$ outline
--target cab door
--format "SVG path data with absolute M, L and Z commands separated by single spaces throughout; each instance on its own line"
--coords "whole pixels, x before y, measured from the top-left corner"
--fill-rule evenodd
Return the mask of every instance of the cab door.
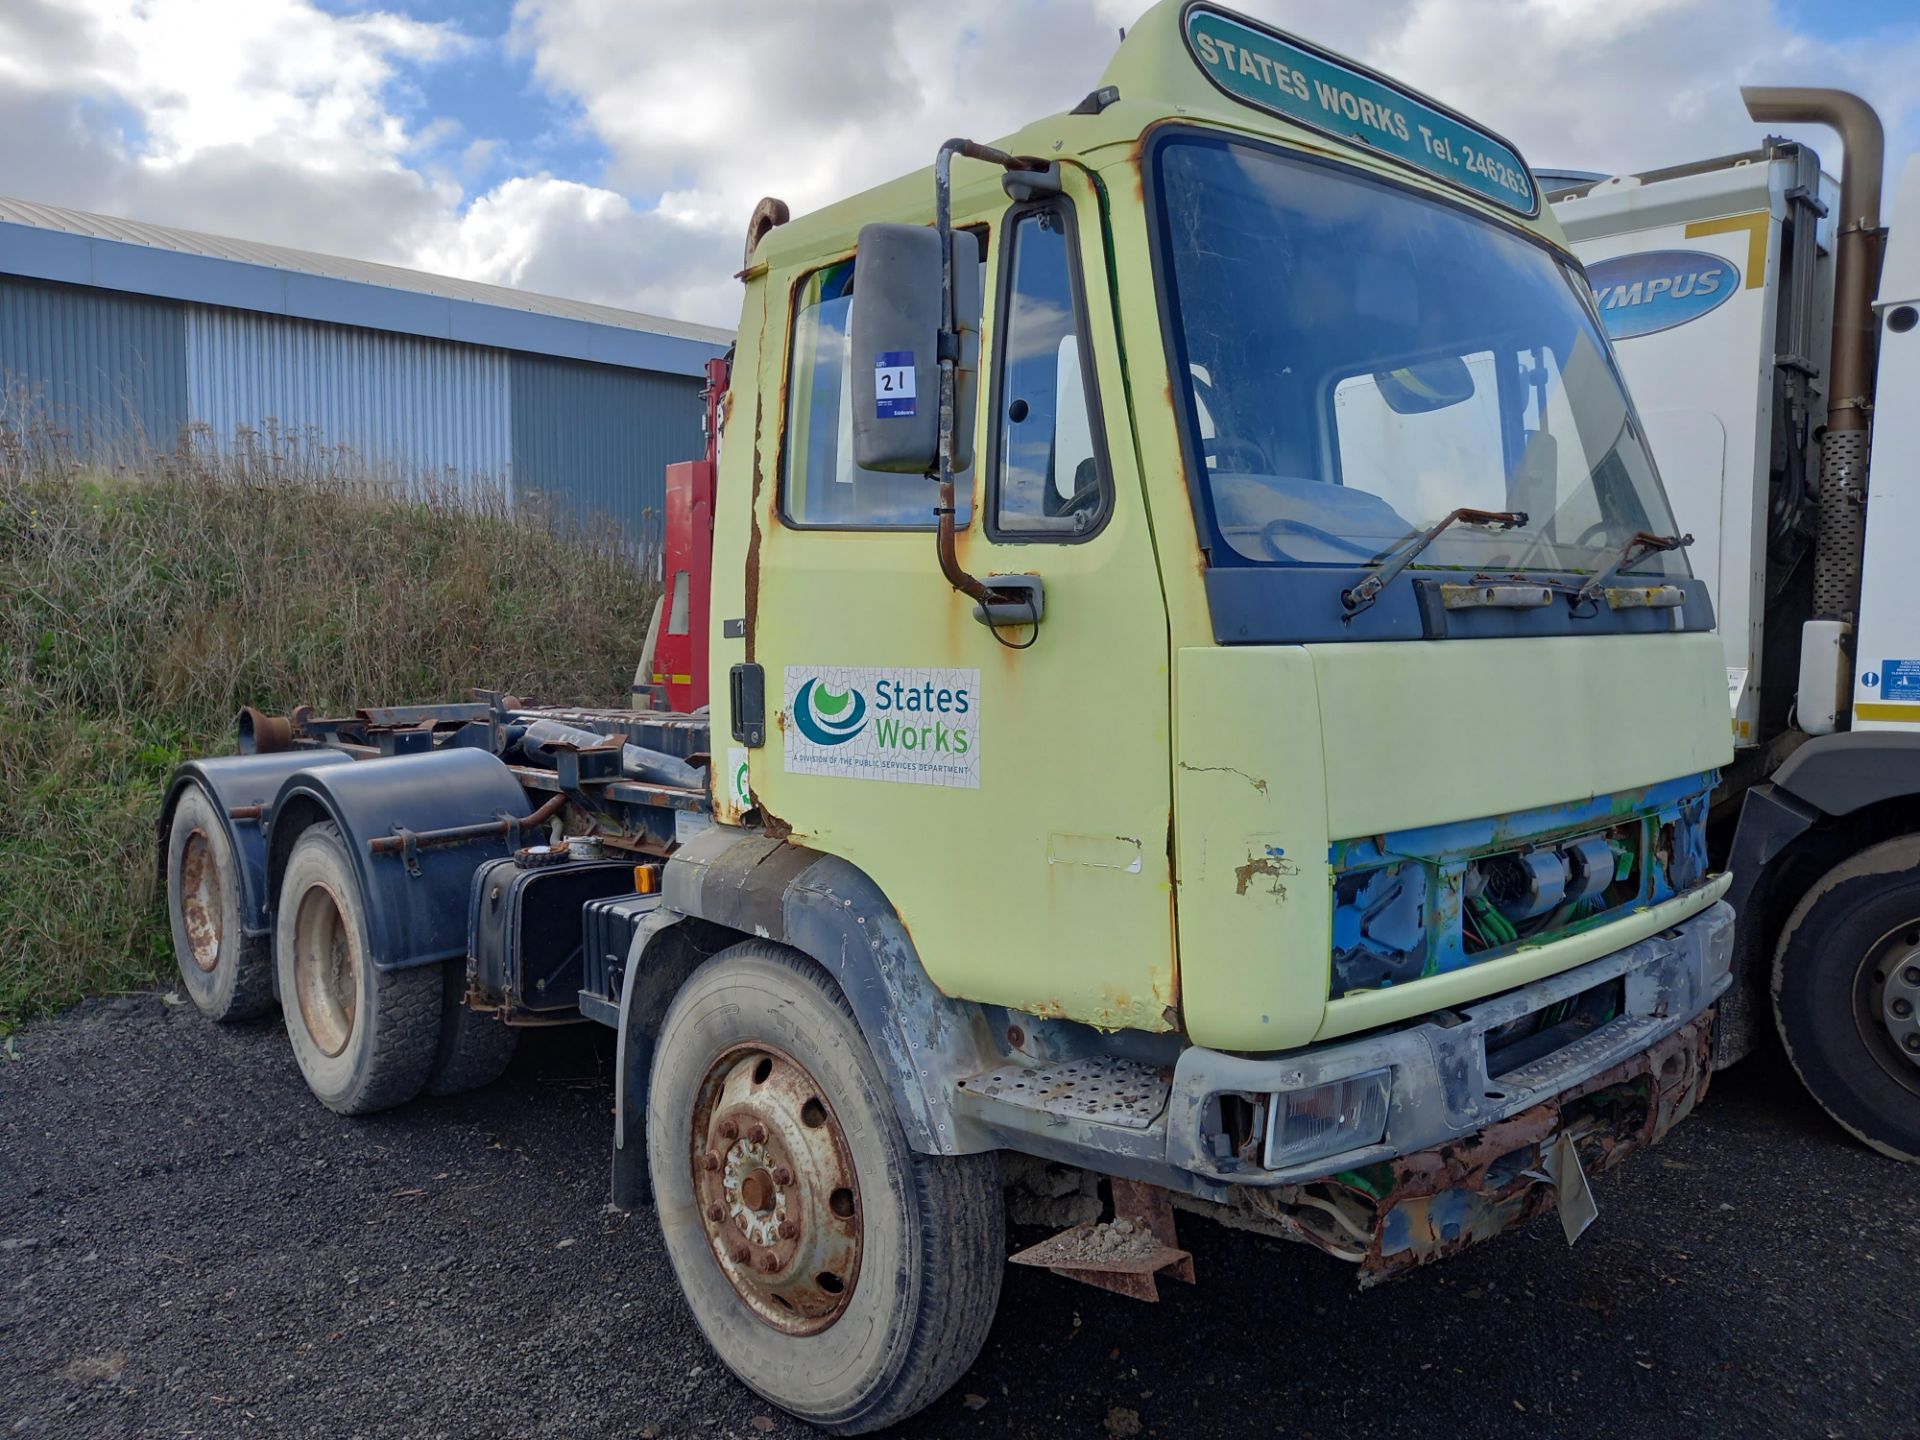
M 1167 624 L 1120 381 L 1097 201 L 1084 174 L 1068 170 L 1063 195 L 1028 205 L 976 201 L 959 222 L 986 231 L 986 298 L 974 465 L 957 483 L 960 560 L 975 575 L 1039 574 L 1045 613 L 1039 626 L 990 630 L 940 575 L 932 527 L 935 486 L 923 477 L 860 471 L 852 464 L 850 365 L 847 320 L 858 281 L 859 255 L 788 276 L 769 307 L 766 347 L 783 319 L 786 358 L 777 399 L 768 376 L 760 402 L 780 415 L 778 500 L 764 519 L 750 617 L 770 715 L 764 746 L 748 751 L 751 800 L 801 842 L 858 864 L 886 893 L 909 928 L 931 978 L 947 994 L 1115 1028 L 1169 1029 L 1178 1019 L 1168 848 L 1170 817 Z

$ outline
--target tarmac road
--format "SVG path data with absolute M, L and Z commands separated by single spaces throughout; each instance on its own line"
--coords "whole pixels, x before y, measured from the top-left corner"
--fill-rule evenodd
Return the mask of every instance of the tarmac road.
M 223 1031 L 154 995 L 91 1003 L 14 1037 L 15 1061 L 0 1052 L 0 1437 L 748 1437 L 810 1434 L 737 1384 L 713 1361 L 683 1308 L 650 1218 L 605 1209 L 611 1098 L 604 1038 L 579 1031 L 535 1035 L 505 1080 L 483 1092 L 349 1123 L 322 1110 L 300 1082 L 278 1021 Z M 1012 1270 L 987 1350 L 956 1391 L 897 1433 L 932 1436 L 1630 1436 L 1920 1436 L 1920 1173 L 1868 1152 L 1832 1128 L 1770 1057 L 1718 1077 L 1703 1109 L 1659 1148 L 1595 1183 L 1601 1219 L 1571 1251 L 1553 1221 L 1362 1295 L 1338 1261 L 1181 1217 L 1202 1281 L 1147 1307 L 1029 1270 Z

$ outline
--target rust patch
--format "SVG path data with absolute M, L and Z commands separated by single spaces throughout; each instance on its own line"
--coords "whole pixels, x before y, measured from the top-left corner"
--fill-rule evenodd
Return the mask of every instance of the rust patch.
M 1710 1009 L 1655 1045 L 1560 1095 L 1450 1144 L 1326 1180 L 1270 1192 L 1248 1191 L 1254 1209 L 1281 1221 L 1297 1237 L 1360 1264 L 1362 1285 L 1441 1259 L 1554 1211 L 1559 1200 L 1549 1173 L 1549 1153 L 1563 1136 L 1570 1136 L 1588 1176 L 1607 1172 L 1627 1156 L 1661 1140 L 1705 1096 L 1711 1077 L 1711 1035 L 1714 1012 Z
M 1236 895 L 1245 896 L 1256 878 L 1266 877 L 1273 882 L 1263 892 L 1284 900 L 1288 892 L 1283 880 L 1299 876 L 1298 867 L 1290 862 L 1270 856 L 1249 857 L 1248 862 L 1235 868 L 1236 884 Z
M 750 538 L 744 570 L 745 622 L 744 629 L 745 661 L 750 664 L 755 662 L 758 599 L 760 584 L 760 554 L 762 539 L 762 531 L 756 508 L 750 512 Z M 755 474 L 756 492 L 758 487 L 759 467 L 756 459 Z

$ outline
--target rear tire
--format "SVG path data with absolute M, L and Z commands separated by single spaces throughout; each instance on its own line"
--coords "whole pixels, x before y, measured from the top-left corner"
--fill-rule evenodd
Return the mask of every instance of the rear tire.
M 1920 1163 L 1920 1044 L 1916 1044 L 1915 999 L 1920 993 L 1920 867 L 1920 836 L 1908 836 L 1875 845 L 1837 866 L 1816 882 L 1788 919 L 1776 951 L 1773 986 L 1776 1019 L 1790 1062 L 1815 1100 L 1847 1131 L 1881 1153 L 1909 1163 Z M 1904 1001 L 1907 1023 L 1887 1017 Z
M 488 1085 L 500 1077 L 514 1057 L 521 1032 L 492 1015 L 476 1011 L 466 1006 L 466 967 L 456 960 L 440 967 L 444 971 L 439 1046 L 424 1093 L 438 1097 L 457 1095 Z
M 268 937 L 244 934 L 241 910 L 244 893 L 237 859 L 220 815 L 208 794 L 196 784 L 187 786 L 177 802 L 168 835 L 166 889 L 173 944 L 183 989 L 207 1018 L 224 1023 L 255 1018 L 268 1012 L 274 1004 L 272 955 Z
M 665 1246 L 695 1320 L 722 1362 L 766 1400 L 833 1434 L 859 1434 L 896 1423 L 924 1408 L 960 1378 L 979 1353 L 995 1313 L 1004 1268 L 1004 1213 L 997 1156 L 923 1156 L 908 1146 L 881 1074 L 839 987 L 807 957 L 773 943 L 747 940 L 706 961 L 677 994 L 661 1027 L 647 1109 L 647 1154 Z
M 437 964 L 383 972 L 372 965 L 364 900 L 340 833 L 332 824 L 317 824 L 298 835 L 281 881 L 276 921 L 275 958 L 286 1024 L 296 1060 L 313 1094 L 332 1111 L 348 1115 L 368 1114 L 403 1103 L 420 1093 L 434 1065 L 441 1026 L 443 967 Z

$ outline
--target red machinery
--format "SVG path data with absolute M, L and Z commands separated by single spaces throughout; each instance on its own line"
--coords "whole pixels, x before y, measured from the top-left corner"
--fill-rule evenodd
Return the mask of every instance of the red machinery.
M 707 361 L 704 423 L 706 453 L 703 459 L 670 464 L 665 473 L 664 596 L 650 679 L 656 687 L 664 687 L 668 708 L 684 714 L 708 704 L 709 676 L 707 632 L 710 614 L 714 498 L 719 442 L 719 409 L 729 383 L 729 363 L 725 358 Z

